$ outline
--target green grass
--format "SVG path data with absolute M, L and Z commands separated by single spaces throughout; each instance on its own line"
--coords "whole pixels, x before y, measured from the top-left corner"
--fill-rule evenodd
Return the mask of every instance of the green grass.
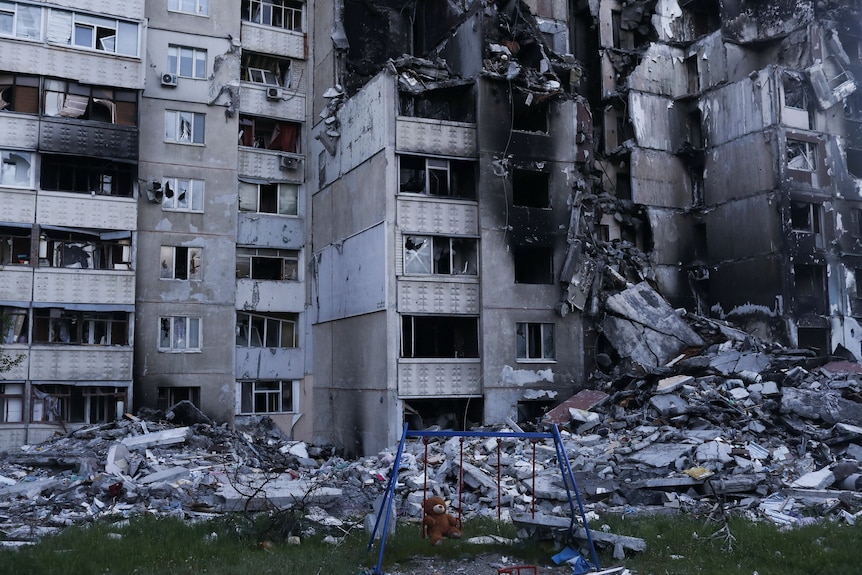
M 188 525 L 176 519 L 159 519 L 147 516 L 118 523 L 104 521 L 81 527 L 72 527 L 33 546 L 0 551 L 0 575 L 151 575 L 184 574 L 230 575 L 241 573 L 292 575 L 329 574 L 357 575 L 377 565 L 379 543 L 367 551 L 368 536 L 361 527 L 354 527 L 338 547 L 323 541 L 324 533 L 302 538 L 302 545 L 287 545 L 285 535 L 308 527 L 286 513 L 249 519 L 241 515 L 223 517 L 210 522 Z M 860 572 L 859 557 L 862 528 L 824 523 L 783 532 L 767 522 L 753 523 L 738 518 L 729 525 L 735 540 L 728 550 L 726 537 L 710 537 L 721 526 L 691 517 L 605 517 L 591 528 L 596 529 L 606 522 L 614 534 L 645 538 L 648 550 L 619 562 L 611 558 L 609 549 L 600 550 L 601 567 L 624 565 L 638 575 L 726 574 L 793 575 L 834 575 Z M 550 557 L 560 549 L 550 541 L 526 541 L 511 545 L 475 546 L 459 540 L 447 540 L 437 548 L 421 537 L 418 524 L 401 521 L 384 549 L 384 571 L 397 563 L 402 571 L 413 556 L 431 556 L 441 559 L 465 559 L 479 553 L 499 553 L 528 564 L 551 565 Z M 494 534 L 514 539 L 515 528 L 489 520 L 471 520 L 465 524 L 465 537 Z M 271 549 L 265 549 L 261 541 L 273 541 Z

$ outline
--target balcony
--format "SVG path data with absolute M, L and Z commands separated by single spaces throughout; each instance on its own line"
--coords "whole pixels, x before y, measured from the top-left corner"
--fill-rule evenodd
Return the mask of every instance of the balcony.
M 236 290 L 236 305 L 239 310 L 266 312 L 274 312 L 281 311 L 298 313 L 304 311 L 305 293 L 305 284 L 300 281 L 278 281 L 247 279 L 237 279 Z
M 482 395 L 481 376 L 481 361 L 477 359 L 400 359 L 398 363 L 398 394 L 400 398 L 460 397 L 477 396 Z
M 277 181 L 294 183 L 298 184 L 304 182 L 304 171 L 303 166 L 304 156 L 300 154 L 275 151 L 250 147 L 239 147 L 238 173 L 244 176 L 262 179 L 268 181 Z
M 476 128 L 475 124 L 414 117 L 398 116 L 396 120 L 396 149 L 400 152 L 413 152 L 475 158 L 478 154 L 477 149 Z
M 87 380 L 90 385 L 98 385 L 100 381 L 109 382 L 112 386 L 114 381 L 130 381 L 132 377 L 133 348 L 129 346 L 108 347 L 102 346 L 58 345 L 42 345 L 34 344 L 30 350 L 29 379 L 36 381 L 74 381 Z
M 53 152 L 67 154 L 81 154 L 109 158 L 136 160 L 138 155 L 138 131 L 136 127 L 119 125 L 106 122 L 98 122 L 55 117 L 42 117 L 39 134 L 39 149 L 44 152 Z
M 3 281 L 0 281 L 0 300 L 6 301 L 29 302 L 32 294 L 33 278 L 33 268 L 28 265 L 4 265 L 2 271 Z
M 94 303 L 121 306 L 132 306 L 135 301 L 135 271 L 50 268 L 39 267 L 34 271 L 33 288 L 33 302 L 63 304 Z
M 25 189 L 21 189 L 17 190 L 5 188 L 0 188 L 0 221 L 7 222 L 34 222 L 36 210 L 36 194 L 33 190 Z
M 136 199 L 97 194 L 89 195 L 75 193 L 40 191 L 37 219 L 42 225 L 50 225 L 99 229 L 134 230 L 137 226 L 137 204 Z
M 278 54 L 282 56 L 297 59 L 306 59 L 305 37 L 304 33 L 266 25 L 258 24 L 243 20 L 241 24 L 241 37 L 243 50 L 272 54 Z
M 0 148 L 9 147 L 13 147 L 19 149 L 29 149 L 34 150 L 37 148 L 39 139 L 39 119 L 35 116 L 27 114 L 5 113 L 0 112 L 3 128 L 0 132 Z
M 397 285 L 398 303 L 398 311 L 402 313 L 419 314 L 478 314 L 480 310 L 479 300 L 480 296 L 480 285 L 475 276 L 457 276 L 470 279 L 442 278 L 435 276 L 429 276 L 425 278 L 399 278 Z
M 306 98 L 304 93 L 293 89 L 279 86 L 244 82 L 241 87 L 241 111 L 244 113 L 289 119 L 296 121 L 303 121 L 305 117 Z

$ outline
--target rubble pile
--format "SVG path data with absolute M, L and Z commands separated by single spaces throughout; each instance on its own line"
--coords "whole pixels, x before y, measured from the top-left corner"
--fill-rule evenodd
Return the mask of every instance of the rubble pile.
M 545 430 L 557 425 L 585 507 L 590 514 L 707 511 L 718 505 L 789 526 L 821 516 L 853 523 L 862 513 L 862 366 L 852 361 L 763 343 L 721 321 L 683 313 L 667 315 L 666 303 L 641 284 L 615 294 L 616 324 L 605 335 L 630 357 L 653 358 L 653 363 L 610 360 L 607 371 L 595 375 L 595 388 L 582 390 L 531 424 L 509 421 L 505 431 Z M 395 460 L 395 447 L 372 457 L 346 461 L 329 449 L 289 440 L 266 417 L 249 427 L 234 430 L 213 423 L 186 401 L 168 413 L 129 415 L 116 422 L 83 428 L 43 444 L 25 446 L 0 457 L 0 538 L 7 543 L 32 541 L 66 526 L 106 516 L 129 516 L 146 513 L 191 519 L 211 517 L 225 512 L 267 510 L 302 506 L 323 525 L 366 516 L 380 502 Z M 440 494 L 460 516 L 567 518 L 572 510 L 552 442 L 518 438 L 438 437 L 405 443 L 395 491 L 395 507 L 400 517 L 420 517 L 423 497 Z

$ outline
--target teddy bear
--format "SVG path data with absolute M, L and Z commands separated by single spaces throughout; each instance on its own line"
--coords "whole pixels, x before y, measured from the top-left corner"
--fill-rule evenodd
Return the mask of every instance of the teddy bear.
M 432 545 L 440 545 L 444 537 L 455 538 L 461 538 L 461 532 L 458 527 L 458 520 L 452 515 L 447 513 L 446 503 L 442 497 L 434 496 L 424 500 L 424 507 L 423 528 L 424 532 L 430 539 Z

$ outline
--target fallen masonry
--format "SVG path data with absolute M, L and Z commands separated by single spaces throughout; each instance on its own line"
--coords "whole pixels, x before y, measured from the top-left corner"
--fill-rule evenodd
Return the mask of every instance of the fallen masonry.
M 682 340 L 660 342 L 656 331 L 649 344 L 672 358 L 659 365 L 619 364 L 596 376 L 594 389 L 583 389 L 535 422 L 509 423 L 502 431 L 543 430 L 557 424 L 590 523 L 609 513 L 661 513 L 733 511 L 789 527 L 819 517 L 854 523 L 862 510 L 862 366 L 845 360 L 763 343 L 716 320 L 680 314 L 692 331 Z M 395 446 L 375 456 L 346 461 L 328 448 L 288 440 L 266 417 L 238 430 L 197 418 L 169 422 L 159 413 L 143 413 L 111 423 L 83 428 L 42 444 L 23 446 L 0 456 L 0 538 L 8 545 L 31 542 L 67 526 L 108 516 L 128 517 L 145 513 L 198 520 L 227 512 L 299 507 L 325 531 L 345 520 L 360 521 L 374 515 L 392 469 Z M 438 494 L 446 499 L 452 513 L 467 518 L 482 515 L 515 521 L 524 536 L 549 534 L 572 517 L 554 446 L 542 441 L 453 437 L 405 443 L 394 493 L 395 517 L 419 519 L 423 497 Z M 613 546 L 616 556 L 642 549 L 641 543 L 601 532 L 596 544 Z M 191 404 L 173 412 L 194 413 Z

